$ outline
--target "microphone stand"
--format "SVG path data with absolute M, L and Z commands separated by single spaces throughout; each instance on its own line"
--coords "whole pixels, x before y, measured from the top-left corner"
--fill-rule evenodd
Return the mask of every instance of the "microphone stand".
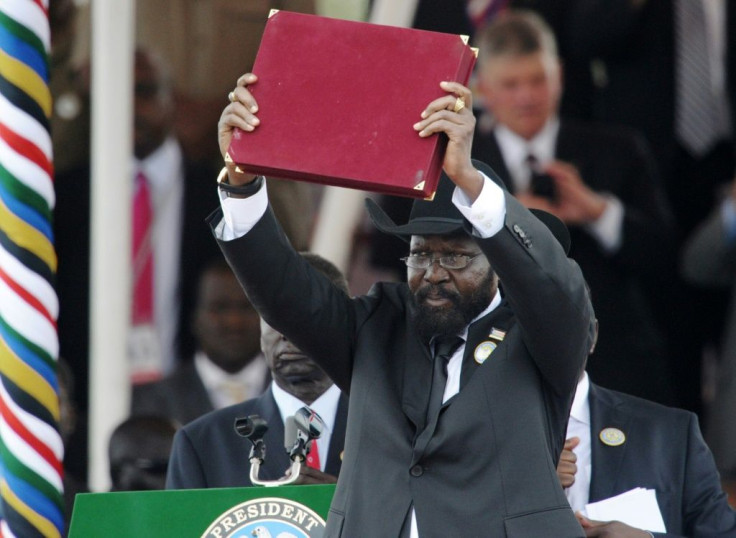
M 284 486 L 294 483 L 299 477 L 302 465 L 311 446 L 312 441 L 319 438 L 325 426 L 318 414 L 306 406 L 298 410 L 294 416 L 287 417 L 285 424 L 285 447 L 291 459 L 291 464 L 288 475 L 276 480 L 261 480 L 259 476 L 260 468 L 265 460 L 266 448 L 263 438 L 268 428 L 266 421 L 256 415 L 236 419 L 234 427 L 236 432 L 240 435 L 247 438 L 252 444 L 249 456 L 250 468 L 249 478 L 252 484 L 268 487 Z

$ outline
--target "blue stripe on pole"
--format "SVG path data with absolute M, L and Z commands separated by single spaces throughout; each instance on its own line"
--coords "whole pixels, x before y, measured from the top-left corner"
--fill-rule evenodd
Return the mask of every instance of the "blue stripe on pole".
M 20 201 L 3 187 L 2 183 L 0 183 L 0 197 L 11 212 L 44 235 L 49 241 L 53 241 L 53 232 L 52 227 L 48 219 L 38 213 L 36 210 Z
M 25 64 L 36 72 L 43 80 L 48 80 L 48 68 L 45 60 L 34 47 L 19 39 L 13 34 L 7 30 L 4 26 L 0 25 L 0 48 L 12 57 Z

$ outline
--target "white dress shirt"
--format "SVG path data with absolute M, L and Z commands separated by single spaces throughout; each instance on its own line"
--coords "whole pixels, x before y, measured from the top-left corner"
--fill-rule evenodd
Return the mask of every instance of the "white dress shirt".
M 333 384 L 318 398 L 309 407 L 321 417 L 325 424 L 323 432 L 319 439 L 312 441 L 317 443 L 320 462 L 320 470 L 324 472 L 329 453 L 329 449 L 332 433 L 335 427 L 336 415 L 341 392 L 337 386 Z M 273 395 L 281 415 L 282 421 L 287 417 L 292 416 L 301 408 L 308 405 L 283 389 L 273 380 L 271 386 Z
M 585 372 L 578 384 L 569 417 L 566 439 L 577 436 L 581 441 L 573 450 L 577 457 L 577 470 L 574 484 L 564 491 L 570 505 L 574 511 L 583 510 L 589 499 L 589 492 L 592 470 L 591 443 L 591 424 L 589 402 L 589 392 L 590 384 L 588 376 Z
M 502 124 L 495 125 L 494 134 L 505 163 L 513 182 L 515 193 L 525 193 L 530 189 L 531 176 L 527 159 L 529 155 L 533 155 L 541 167 L 555 159 L 555 150 L 559 129 L 559 121 L 556 117 L 547 121 L 545 125 L 532 139 L 528 140 L 518 135 Z
M 260 353 L 238 372 L 231 374 L 223 370 L 209 359 L 203 351 L 197 351 L 194 356 L 194 366 L 202 382 L 215 409 L 220 409 L 262 395 L 268 370 L 264 355 Z M 238 387 L 239 391 L 231 391 L 226 388 L 230 386 Z

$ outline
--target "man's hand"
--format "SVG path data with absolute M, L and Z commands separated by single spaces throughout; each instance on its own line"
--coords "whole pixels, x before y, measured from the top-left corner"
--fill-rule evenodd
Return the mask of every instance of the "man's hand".
M 573 437 L 566 440 L 557 467 L 557 472 L 558 478 L 563 488 L 567 488 L 574 484 L 575 480 L 575 475 L 577 471 L 576 460 L 577 462 L 577 456 L 572 450 L 579 445 L 580 441 L 579 437 Z
M 259 109 L 255 99 L 248 89 L 248 86 L 257 82 L 257 76 L 251 73 L 247 73 L 238 79 L 236 87 L 231 94 L 231 101 L 222 112 L 218 125 L 218 141 L 221 154 L 224 160 L 236 127 L 246 132 L 251 132 L 261 123 L 256 114 Z M 234 166 L 228 164 L 228 182 L 233 185 L 241 185 L 251 182 L 257 176 L 247 173 L 236 173 Z
M 301 485 L 330 484 L 337 483 L 337 477 L 332 475 L 304 465 L 302 465 L 300 469 L 300 474 L 298 479 L 292 484 Z M 287 470 L 285 476 L 290 476 L 290 470 Z
M 481 192 L 483 184 L 482 177 L 472 164 L 471 159 L 472 142 L 475 125 L 475 118 L 472 112 L 472 93 L 467 87 L 455 82 L 441 82 L 440 87 L 448 94 L 431 102 L 421 114 L 421 120 L 414 125 L 414 129 L 424 138 L 439 133 L 446 133 L 448 140 L 443 166 L 445 172 L 455 184 L 459 187 L 474 201 Z M 458 111 L 458 105 L 463 106 Z
M 589 188 L 583 181 L 578 171 L 573 165 L 560 161 L 552 161 L 543 169 L 554 181 L 557 194 L 557 200 L 553 202 L 548 199 L 530 194 L 520 194 L 517 198 L 524 205 L 531 208 L 542 209 L 555 215 L 568 225 L 580 225 L 593 222 L 599 218 L 605 210 L 607 202 L 604 197 Z
M 613 538 L 653 538 L 650 532 L 635 528 L 618 521 L 604 522 L 591 520 L 583 516 L 578 511 L 575 515 L 586 533 L 586 537 Z

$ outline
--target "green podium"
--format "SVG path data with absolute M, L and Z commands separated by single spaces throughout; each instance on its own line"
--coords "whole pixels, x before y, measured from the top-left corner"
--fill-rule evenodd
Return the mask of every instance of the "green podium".
M 180 538 L 318 538 L 323 536 L 326 518 L 335 489 L 334 485 L 230 488 L 78 494 L 75 500 L 69 532 L 69 538 L 86 538 L 102 536 L 109 538 L 157 538 L 170 536 Z

